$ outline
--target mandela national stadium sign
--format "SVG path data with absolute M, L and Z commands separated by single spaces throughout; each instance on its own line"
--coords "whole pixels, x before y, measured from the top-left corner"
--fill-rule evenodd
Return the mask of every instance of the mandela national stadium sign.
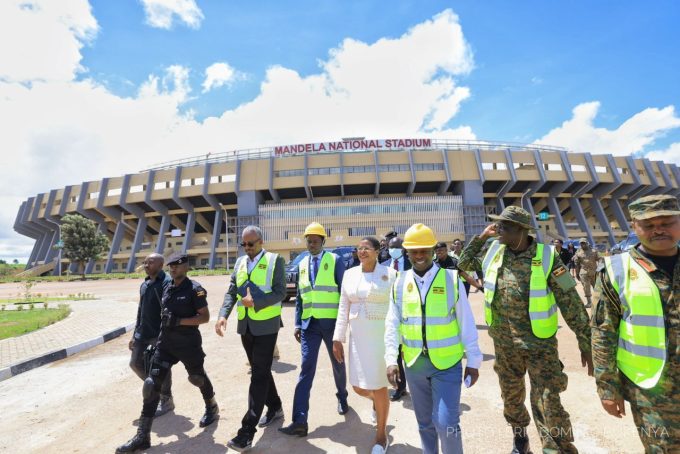
M 340 151 L 352 151 L 372 149 L 385 150 L 392 150 L 420 148 L 432 148 L 432 139 L 385 139 L 377 140 L 355 139 L 344 139 L 336 142 L 330 142 L 314 143 L 279 146 L 274 147 L 274 152 L 275 156 L 293 155 L 300 154 L 321 152 Z

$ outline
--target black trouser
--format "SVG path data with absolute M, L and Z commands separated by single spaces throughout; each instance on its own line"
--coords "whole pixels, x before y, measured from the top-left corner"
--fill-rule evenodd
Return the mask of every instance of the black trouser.
M 466 292 L 466 296 L 469 295 L 470 291 L 470 289 L 471 285 L 467 282 L 466 281 L 462 283 L 464 283 L 464 287 Z
M 251 436 L 256 432 L 256 428 L 266 403 L 269 411 L 276 411 L 281 408 L 282 404 L 275 385 L 271 370 L 274 349 L 277 341 L 278 333 L 266 335 L 254 336 L 248 328 L 245 334 L 241 336 L 242 343 L 252 368 L 251 378 L 248 396 L 248 410 L 242 420 L 242 427 L 238 433 Z
M 149 376 L 153 381 L 153 388 L 144 391 L 144 402 L 142 412 L 142 417 L 153 417 L 160 399 L 160 391 L 163 383 L 172 366 L 181 361 L 185 367 L 192 383 L 199 387 L 202 395 L 205 400 L 211 399 L 214 395 L 213 387 L 203 367 L 205 354 L 200 345 L 192 345 L 182 348 L 177 348 L 167 349 L 161 344 L 156 351 L 152 360 L 151 370 Z M 195 384 L 200 380 L 200 385 Z M 145 382 L 145 387 L 148 386 Z
M 400 343 L 398 353 L 397 362 L 399 370 L 400 378 L 397 389 L 398 391 L 403 393 L 406 389 L 406 378 L 403 359 L 402 347 Z
M 135 373 L 138 376 L 143 380 L 148 376 L 145 369 L 144 360 L 144 353 L 149 345 L 156 342 L 156 338 L 148 341 L 134 340 L 129 366 Z M 166 377 L 161 386 L 160 393 L 163 396 L 171 396 L 172 375 L 171 370 L 168 370 Z

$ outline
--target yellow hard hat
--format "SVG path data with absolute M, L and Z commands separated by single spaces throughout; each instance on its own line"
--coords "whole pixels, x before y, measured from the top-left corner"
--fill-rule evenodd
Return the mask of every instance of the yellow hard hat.
M 435 246 L 437 242 L 433 230 L 421 223 L 412 225 L 405 233 L 402 248 L 409 249 L 431 248 Z
M 309 235 L 318 235 L 324 238 L 326 238 L 326 232 L 324 228 L 320 223 L 316 222 L 312 222 L 312 223 L 308 225 L 305 229 L 304 234 L 305 237 Z

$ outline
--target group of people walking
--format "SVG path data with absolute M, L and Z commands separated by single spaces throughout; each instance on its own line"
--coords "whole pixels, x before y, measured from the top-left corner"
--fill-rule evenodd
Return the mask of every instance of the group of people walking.
M 459 414 L 461 387 L 476 384 L 482 360 L 476 326 L 467 295 L 472 286 L 484 288 L 484 315 L 494 347 L 495 365 L 503 402 L 503 413 L 513 437 L 512 454 L 531 453 L 527 430 L 531 417 L 524 403 L 526 394 L 525 375 L 529 374 L 531 411 L 545 453 L 577 453 L 569 415 L 559 399 L 568 386 L 557 348 L 558 310 L 577 339 L 582 366 L 595 378 L 603 410 L 617 418 L 625 414 L 624 399 L 629 401 L 640 437 L 647 453 L 680 452 L 680 268 L 678 245 L 680 238 L 680 206 L 673 196 L 648 196 L 629 204 L 632 226 L 642 242 L 630 252 L 606 258 L 597 273 L 597 300 L 590 319 L 563 258 L 561 244 L 542 244 L 529 234 L 534 229 L 530 214 L 520 207 L 509 206 L 463 249 L 461 242 L 453 262 L 429 226 L 413 224 L 400 239 L 395 233 L 387 241 L 388 256 L 381 261 L 381 244 L 375 237 L 364 237 L 357 246 L 359 265 L 346 270 L 342 259 L 324 249 L 326 230 L 314 221 L 304 232 L 309 254 L 299 265 L 294 335 L 301 346 L 302 362 L 289 423 L 278 429 L 283 435 L 308 436 L 311 388 L 322 343 L 330 356 L 336 389 L 338 414 L 349 412 L 345 362 L 353 392 L 372 402 L 372 422 L 377 427 L 371 454 L 385 453 L 389 447 L 387 428 L 390 401 L 402 397 L 407 383 L 424 453 L 463 453 Z M 138 321 L 131 347 L 131 366 L 143 381 L 144 404 L 137 434 L 116 452 L 131 452 L 149 447 L 152 418 L 173 409 L 169 368 L 181 360 L 205 400 L 206 410 L 200 422 L 201 428 L 216 421 L 219 411 L 210 380 L 202 367 L 204 355 L 197 326 L 208 321 L 206 292 L 199 284 L 186 278 L 186 255 L 169 258 L 170 278 L 162 270 L 162 256 L 152 255 L 144 261 L 148 277 L 141 289 Z M 226 445 L 239 452 L 251 448 L 256 430 L 285 417 L 271 369 L 286 288 L 283 258 L 264 249 L 261 229 L 251 225 L 243 231 L 241 246 L 246 253 L 238 259 L 214 330 L 222 337 L 234 307 L 238 316 L 237 330 L 252 369 L 246 411 L 237 434 Z M 578 261 L 581 282 L 593 284 L 587 240 Z M 483 276 L 483 285 L 472 277 L 475 272 Z

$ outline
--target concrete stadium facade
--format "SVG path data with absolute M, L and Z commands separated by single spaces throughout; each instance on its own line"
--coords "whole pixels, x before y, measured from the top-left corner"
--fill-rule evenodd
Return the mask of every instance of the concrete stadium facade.
M 57 260 L 61 217 L 76 212 L 94 221 L 110 240 L 110 249 L 100 261 L 87 263 L 86 273 L 132 272 L 149 252 L 169 253 L 180 250 L 191 255 L 193 266 L 213 269 L 235 261 L 241 228 L 252 223 L 263 227 L 267 249 L 281 253 L 287 260 L 303 249 L 302 232 L 307 222 L 320 221 L 329 229 L 328 247 L 355 245 L 365 235 L 381 235 L 392 229 L 402 233 L 411 224 L 419 221 L 433 226 L 440 240 L 467 239 L 482 230 L 488 213 L 498 212 L 508 205 L 521 205 L 534 215 L 538 237 L 589 238 L 592 244 L 612 245 L 629 235 L 628 201 L 647 194 L 680 194 L 680 169 L 673 164 L 625 156 L 571 152 L 558 147 L 505 143 L 418 139 L 393 139 L 369 140 L 354 138 L 332 142 L 301 144 L 211 154 L 162 164 L 143 171 L 69 186 L 34 195 L 21 204 L 13 229 L 36 240 L 26 268 L 48 266 Z

